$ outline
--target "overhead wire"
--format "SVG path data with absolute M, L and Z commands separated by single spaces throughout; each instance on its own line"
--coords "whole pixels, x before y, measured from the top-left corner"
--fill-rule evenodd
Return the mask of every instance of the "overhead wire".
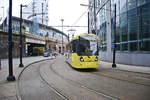
M 79 21 L 80 21 L 81 18 L 86 14 L 89 9 L 86 10 L 86 11 L 81 14 L 81 16 L 71 25 L 73 26 Z

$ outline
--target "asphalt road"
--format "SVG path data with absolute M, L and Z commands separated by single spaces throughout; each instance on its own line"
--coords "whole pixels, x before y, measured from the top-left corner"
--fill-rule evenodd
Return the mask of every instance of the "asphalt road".
M 22 74 L 19 81 L 19 90 L 22 100 L 150 100 L 150 75 L 148 74 L 144 74 L 125 71 L 106 68 L 100 68 L 92 70 L 76 70 L 72 68 L 66 63 L 64 57 L 60 56 L 53 60 L 44 61 L 36 64 L 34 64 L 25 69 Z

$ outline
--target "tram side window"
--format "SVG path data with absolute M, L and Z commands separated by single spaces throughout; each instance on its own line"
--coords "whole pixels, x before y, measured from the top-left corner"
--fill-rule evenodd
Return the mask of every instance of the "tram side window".
M 75 53 L 77 48 L 77 41 L 74 40 L 72 43 L 72 53 Z

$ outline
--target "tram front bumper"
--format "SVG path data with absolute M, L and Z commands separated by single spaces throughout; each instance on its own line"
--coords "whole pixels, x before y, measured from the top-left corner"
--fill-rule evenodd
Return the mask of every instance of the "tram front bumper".
M 80 64 L 80 68 L 97 68 L 99 65 L 99 63 L 97 62 L 81 62 Z

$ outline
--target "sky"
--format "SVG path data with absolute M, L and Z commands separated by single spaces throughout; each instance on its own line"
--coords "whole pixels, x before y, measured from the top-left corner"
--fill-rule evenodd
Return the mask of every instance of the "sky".
M 82 4 L 88 4 L 88 0 L 49 0 L 49 5 L 48 3 L 49 9 L 48 7 L 49 11 L 49 26 L 58 26 L 62 25 L 61 19 L 64 19 L 63 24 L 63 25 L 67 25 L 71 26 L 72 25 L 83 26 L 87 26 L 88 21 L 87 20 L 87 7 L 79 5 Z M 23 3 L 21 4 L 26 4 L 26 5 L 30 3 L 32 1 L 30 0 L 13 0 L 13 16 L 15 16 L 19 17 L 20 4 Z M 66 33 L 67 34 L 72 32 L 67 31 L 71 29 L 77 30 L 75 31 L 75 35 L 82 33 L 86 33 L 87 31 L 87 27 L 81 28 L 82 27 L 78 28 L 72 27 L 73 28 L 64 27 L 62 31 Z M 10 0 L 0 0 L 0 16 L 3 16 L 3 9 L 1 8 L 4 4 L 5 11 L 5 15 L 4 13 L 5 17 L 7 15 L 6 10 L 7 12 L 8 3 L 6 3 Z M 54 27 L 60 30 L 62 30 L 62 27 Z M 84 14 L 80 19 L 80 20 L 77 21 L 77 19 L 79 19 L 79 18 L 84 12 Z

